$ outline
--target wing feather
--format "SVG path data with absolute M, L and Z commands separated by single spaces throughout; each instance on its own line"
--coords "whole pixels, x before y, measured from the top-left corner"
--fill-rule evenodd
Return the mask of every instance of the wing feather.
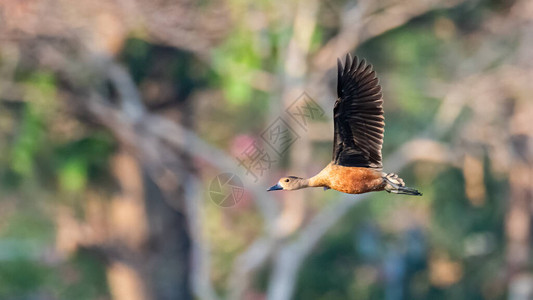
M 372 65 L 367 63 L 364 59 L 360 61 L 356 56 L 354 60 L 348 53 L 343 64 L 339 58 L 337 62 L 338 70 L 337 69 L 338 78 L 337 91 L 338 97 L 334 109 L 334 122 L 335 130 L 334 139 L 333 160 L 335 164 L 353 167 L 364 167 L 382 169 L 382 160 L 381 153 L 384 131 L 383 100 L 378 78 L 376 76 L 376 72 L 372 70 Z

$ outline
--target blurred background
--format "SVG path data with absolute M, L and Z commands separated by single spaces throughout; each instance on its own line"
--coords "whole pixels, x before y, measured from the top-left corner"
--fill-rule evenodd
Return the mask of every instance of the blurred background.
M 101 0 L 4 0 L 0 1 L 0 259 L 0 299 L 389 299 L 533 299 L 532 249 L 533 177 L 533 2 L 529 0 L 324 0 L 259 0 Z M 398 196 L 382 192 L 355 196 L 317 189 L 269 193 L 265 190 L 285 174 L 307 177 L 315 174 L 330 161 L 333 135 L 332 111 L 336 90 L 336 59 L 350 53 L 372 62 L 384 90 L 386 126 L 383 152 L 385 171 L 399 173 L 405 182 L 423 192 L 423 197 Z

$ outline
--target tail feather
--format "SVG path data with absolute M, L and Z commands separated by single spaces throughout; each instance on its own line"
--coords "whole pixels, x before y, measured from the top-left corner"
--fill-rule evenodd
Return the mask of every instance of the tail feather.
M 422 193 L 415 189 L 414 188 L 406 187 L 404 181 L 400 178 L 399 178 L 397 174 L 393 173 L 387 173 L 389 174 L 384 174 L 383 179 L 384 179 L 386 184 L 384 189 L 388 192 L 390 193 L 410 195 L 418 196 L 422 196 Z

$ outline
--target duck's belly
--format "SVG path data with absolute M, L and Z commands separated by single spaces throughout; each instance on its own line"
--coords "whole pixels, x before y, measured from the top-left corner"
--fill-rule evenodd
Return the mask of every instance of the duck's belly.
M 353 194 L 359 194 L 374 191 L 382 191 L 385 185 L 380 172 L 373 169 L 356 167 L 348 167 L 333 165 L 329 175 L 330 183 L 330 188 L 334 189 L 341 192 Z

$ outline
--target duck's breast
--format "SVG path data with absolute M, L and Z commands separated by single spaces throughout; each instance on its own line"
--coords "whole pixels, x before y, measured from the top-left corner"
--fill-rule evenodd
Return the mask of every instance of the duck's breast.
M 329 180 L 330 188 L 346 193 L 355 194 L 365 193 L 367 192 L 383 190 L 384 184 L 381 174 L 381 172 L 369 168 L 353 167 L 347 167 L 336 165 L 331 165 L 327 176 Z

